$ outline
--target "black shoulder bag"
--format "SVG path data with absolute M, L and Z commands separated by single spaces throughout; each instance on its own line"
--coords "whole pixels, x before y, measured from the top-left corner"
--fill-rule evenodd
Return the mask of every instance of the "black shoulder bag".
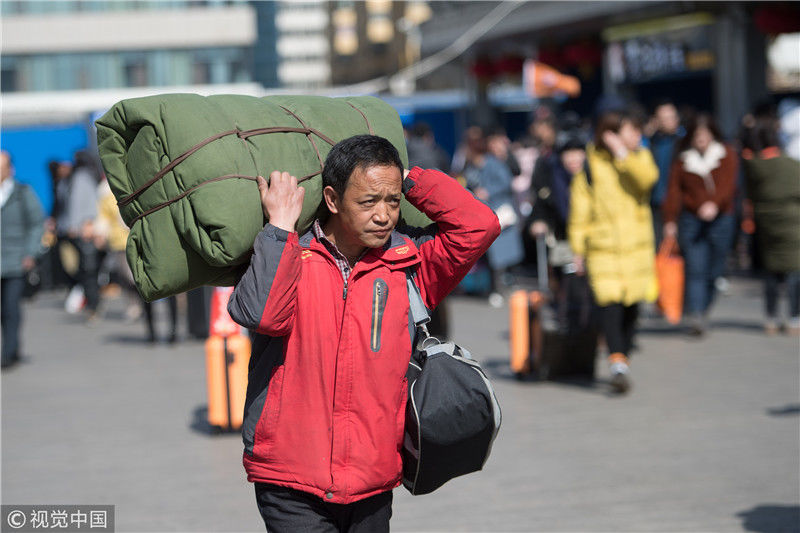
M 416 327 L 416 341 L 407 373 L 408 391 L 404 443 L 402 451 L 403 465 L 403 484 L 414 496 L 429 493 L 455 477 L 481 470 L 488 458 L 501 424 L 501 411 L 492 387 L 485 373 L 467 350 L 450 342 L 444 343 L 429 335 L 426 325 L 430 318 L 413 277 L 407 271 L 407 282 L 411 315 Z

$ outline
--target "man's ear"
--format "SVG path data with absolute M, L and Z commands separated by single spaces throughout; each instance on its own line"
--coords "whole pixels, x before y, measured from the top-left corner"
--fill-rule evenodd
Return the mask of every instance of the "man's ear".
M 337 192 L 330 186 L 326 186 L 323 190 L 323 198 L 328 209 L 331 214 L 338 214 L 339 211 L 338 206 L 339 196 Z

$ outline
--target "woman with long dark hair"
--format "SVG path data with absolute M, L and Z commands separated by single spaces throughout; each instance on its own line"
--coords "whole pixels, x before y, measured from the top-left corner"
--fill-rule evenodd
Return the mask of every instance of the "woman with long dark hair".
M 570 185 L 570 209 L 568 221 L 568 235 L 579 273 L 585 268 L 600 312 L 601 325 L 609 350 L 608 358 L 612 389 L 624 393 L 629 387 L 629 358 L 638 312 L 638 303 L 651 297 L 654 281 L 654 239 L 649 201 L 651 190 L 658 178 L 658 171 L 650 151 L 641 147 L 641 128 L 633 116 L 620 112 L 604 112 L 598 119 L 594 143 L 587 146 L 587 170 L 576 174 Z
M 677 236 L 685 261 L 686 294 L 685 305 L 691 334 L 700 336 L 706 331 L 709 311 L 715 295 L 715 282 L 724 272 L 726 258 L 731 248 L 735 234 L 734 199 L 738 169 L 738 159 L 733 149 L 723 143 L 722 137 L 712 117 L 707 114 L 699 114 L 689 125 L 686 136 L 682 139 L 671 169 L 667 196 L 663 208 L 665 236 Z

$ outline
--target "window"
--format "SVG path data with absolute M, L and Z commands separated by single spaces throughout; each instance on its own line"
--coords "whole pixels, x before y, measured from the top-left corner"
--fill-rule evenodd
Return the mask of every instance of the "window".
M 208 84 L 210 81 L 210 63 L 202 61 L 198 61 L 193 64 L 192 71 L 192 84 Z
M 11 92 L 19 90 L 18 83 L 18 76 L 17 69 L 12 66 L 4 66 L 0 72 L 0 92 Z
M 131 87 L 139 87 L 146 86 L 148 83 L 146 66 L 144 60 L 135 60 L 127 62 L 124 68 L 126 86 Z
M 90 81 L 89 67 L 84 60 L 81 65 L 76 69 L 76 78 L 77 88 L 83 90 L 91 88 Z

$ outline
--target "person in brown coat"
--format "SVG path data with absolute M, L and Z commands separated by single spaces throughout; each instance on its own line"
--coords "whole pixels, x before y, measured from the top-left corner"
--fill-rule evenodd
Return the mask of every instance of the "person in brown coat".
M 696 335 L 702 335 L 706 327 L 708 313 L 715 294 L 715 280 L 723 274 L 727 255 L 731 247 L 735 233 L 734 200 L 738 170 L 738 159 L 733 149 L 723 144 L 721 135 L 711 116 L 701 113 L 690 125 L 680 145 L 670 173 L 667 197 L 663 206 L 664 236 L 677 236 L 685 261 L 686 296 L 685 305 L 691 332 Z

